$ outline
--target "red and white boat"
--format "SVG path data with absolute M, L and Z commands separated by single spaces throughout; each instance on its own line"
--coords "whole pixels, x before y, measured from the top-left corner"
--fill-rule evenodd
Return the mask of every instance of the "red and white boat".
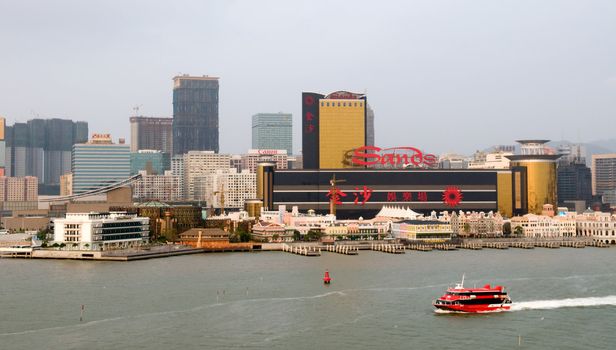
M 491 286 L 487 284 L 480 288 L 464 288 L 464 275 L 462 281 L 453 288 L 448 288 L 445 294 L 433 302 L 438 311 L 443 310 L 451 312 L 472 313 L 493 312 L 497 312 L 510 310 L 512 302 L 505 290 L 503 286 Z

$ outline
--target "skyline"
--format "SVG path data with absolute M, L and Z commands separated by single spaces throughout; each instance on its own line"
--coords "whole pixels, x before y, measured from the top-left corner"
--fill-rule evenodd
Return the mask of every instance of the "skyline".
M 64 118 L 87 121 L 92 132 L 111 133 L 115 139 L 130 136 L 129 119 L 137 105 L 144 116 L 172 117 L 172 77 L 181 74 L 220 76 L 220 144 L 222 153 L 240 153 L 250 148 L 251 115 L 264 112 L 293 113 L 293 148 L 301 150 L 301 91 L 328 93 L 339 90 L 367 93 L 368 102 L 375 111 L 376 145 L 383 146 L 414 145 L 433 153 L 455 152 L 467 154 L 494 144 L 511 144 L 515 139 L 538 138 L 584 142 L 613 138 L 613 130 L 596 126 L 609 125 L 616 111 L 616 67 L 616 45 L 609 35 L 615 30 L 616 4 L 607 1 L 577 2 L 547 1 L 540 4 L 507 2 L 506 6 L 483 1 L 463 4 L 452 1 L 374 4 L 369 2 L 330 4 L 315 2 L 296 4 L 274 1 L 257 4 L 241 2 L 227 3 L 183 2 L 180 6 L 109 2 L 89 4 L 61 0 L 61 5 L 33 1 L 2 5 L 0 13 L 0 34 L 5 52 L 0 67 L 0 114 L 7 118 L 7 124 L 34 118 Z M 509 122 L 506 134 L 502 132 L 502 124 Z M 580 123 L 591 118 L 593 123 Z

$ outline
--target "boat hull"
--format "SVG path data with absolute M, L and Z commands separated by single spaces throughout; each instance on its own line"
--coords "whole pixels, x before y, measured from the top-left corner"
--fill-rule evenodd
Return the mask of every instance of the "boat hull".
M 509 311 L 511 307 L 511 304 L 487 304 L 465 305 L 448 305 L 438 304 L 434 303 L 433 305 L 437 310 L 442 310 L 451 312 L 462 313 L 479 313 L 498 312 Z

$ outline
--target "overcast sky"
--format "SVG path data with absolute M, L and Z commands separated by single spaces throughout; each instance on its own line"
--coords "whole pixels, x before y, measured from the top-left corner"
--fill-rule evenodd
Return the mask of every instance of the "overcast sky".
M 467 153 L 496 144 L 506 144 L 522 137 L 588 141 L 616 137 L 616 1 L 564 0 L 452 1 L 290 1 L 56 1 L 0 0 L 0 113 L 11 123 L 38 117 L 58 117 L 89 121 L 90 132 L 110 132 L 115 137 L 129 137 L 129 117 L 138 104 L 143 115 L 172 117 L 172 76 L 182 74 L 220 76 L 220 134 L 221 152 L 241 153 L 250 148 L 250 117 L 257 112 L 289 112 L 294 115 L 294 150 L 300 150 L 301 91 L 328 93 L 339 89 L 366 93 L 375 111 L 376 144 L 382 146 L 414 145 L 432 153 L 452 151 Z

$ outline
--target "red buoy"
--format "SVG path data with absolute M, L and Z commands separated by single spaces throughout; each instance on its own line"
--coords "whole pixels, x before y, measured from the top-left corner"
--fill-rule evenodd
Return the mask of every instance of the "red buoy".
M 323 280 L 324 282 L 324 284 L 330 284 L 331 280 L 330 275 L 329 277 L 329 273 L 326 269 Z

